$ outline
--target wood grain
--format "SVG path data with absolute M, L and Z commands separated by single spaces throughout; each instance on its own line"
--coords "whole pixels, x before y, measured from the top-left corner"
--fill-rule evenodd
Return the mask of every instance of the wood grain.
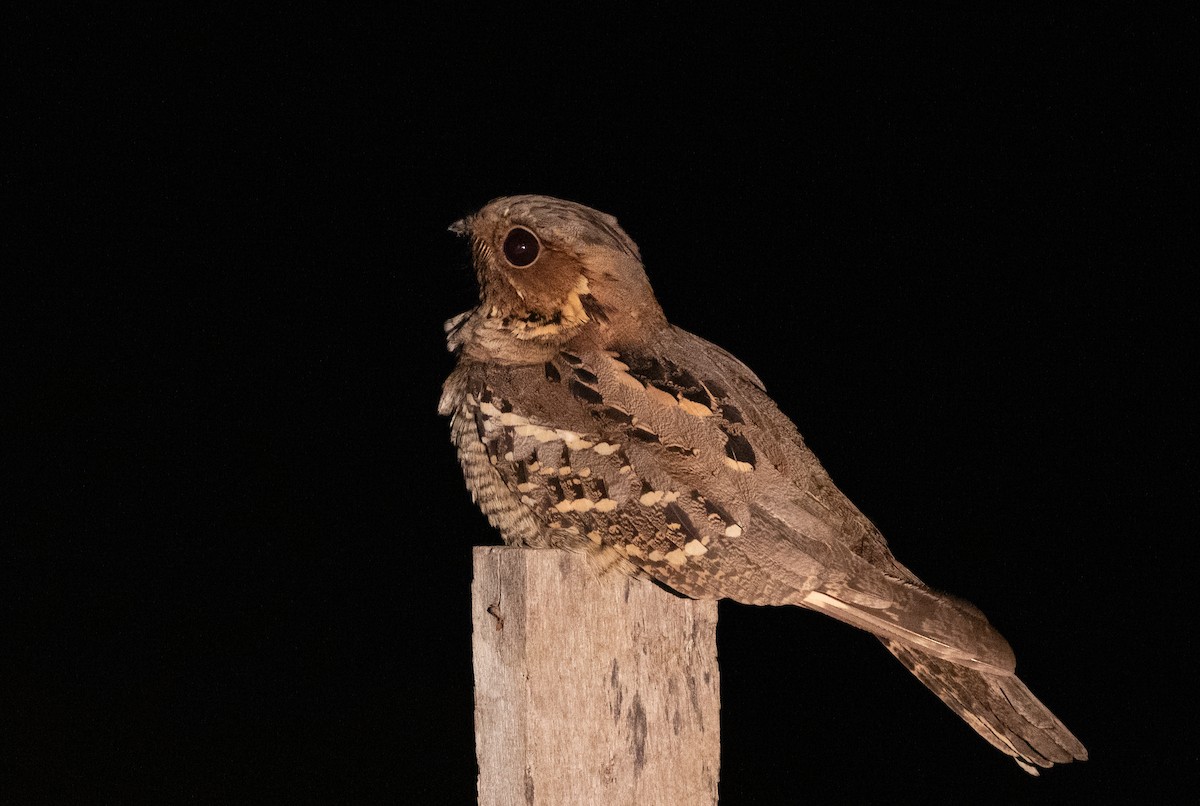
M 716 804 L 719 766 L 719 678 L 715 640 L 717 603 L 680 598 L 647 582 L 612 573 L 598 575 L 587 557 L 552 548 L 478 547 L 474 550 L 473 627 L 476 737 L 480 803 L 489 806 L 566 806 L 570 804 Z

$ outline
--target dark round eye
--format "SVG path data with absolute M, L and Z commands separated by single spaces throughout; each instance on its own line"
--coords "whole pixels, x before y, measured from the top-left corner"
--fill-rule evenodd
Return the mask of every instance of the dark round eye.
M 508 233 L 503 244 L 503 251 L 508 262 L 514 266 L 523 267 L 530 265 L 537 259 L 540 248 L 539 243 L 535 235 L 524 227 L 515 227 Z

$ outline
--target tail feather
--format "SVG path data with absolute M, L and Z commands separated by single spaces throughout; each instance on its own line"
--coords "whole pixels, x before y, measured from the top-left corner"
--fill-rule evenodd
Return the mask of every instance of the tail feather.
M 1027 772 L 1037 776 L 1038 769 L 1088 758 L 1087 751 L 1075 736 L 1014 675 L 994 674 L 965 667 L 896 641 L 882 638 L 882 642 L 912 673 L 986 740 L 999 750 L 1011 756 Z

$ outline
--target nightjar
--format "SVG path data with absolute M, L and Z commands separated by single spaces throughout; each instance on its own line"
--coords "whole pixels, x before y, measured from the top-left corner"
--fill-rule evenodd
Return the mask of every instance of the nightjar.
M 879 531 L 837 488 L 753 372 L 728 352 L 668 323 L 645 275 L 638 248 L 611 216 L 573 202 L 526 194 L 497 199 L 450 227 L 470 241 L 481 304 L 445 323 L 449 348 L 458 362 L 445 384 L 439 410 L 448 417 L 467 485 L 478 505 L 508 544 L 588 551 L 606 569 L 647 577 L 691 598 L 727 598 L 754 605 L 801 605 L 870 632 L 916 676 L 990 743 L 1029 771 L 1088 757 L 1084 747 L 1014 674 L 1015 659 L 1007 642 L 969 602 L 930 589 L 894 558 Z

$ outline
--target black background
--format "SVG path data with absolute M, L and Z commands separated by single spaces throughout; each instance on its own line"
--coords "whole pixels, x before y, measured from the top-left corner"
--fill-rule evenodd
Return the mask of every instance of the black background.
M 1197 782 L 1192 611 L 1196 484 L 1192 403 L 1195 143 L 1194 16 L 1123 9 L 989 11 L 840 4 L 775 16 L 663 8 L 637 13 L 454 9 L 441 15 L 337 9 L 115 17 L 99 11 L 16 21 L 5 61 L 15 89 L 8 114 L 11 275 L 25 286 L 6 322 L 9 372 L 20 391 L 6 402 L 9 490 L 21 504 L 6 515 L 14 683 L 5 694 L 5 801 L 471 803 L 475 779 L 469 633 L 470 546 L 498 540 L 466 495 L 435 400 L 451 365 L 439 324 L 474 300 L 466 250 L 444 227 L 499 194 L 556 194 L 614 213 L 637 240 L 667 316 L 737 354 L 758 373 L 848 495 L 884 529 L 898 557 L 932 584 L 972 599 L 1013 642 L 1023 678 L 1087 744 L 1093 759 L 1030 778 L 975 736 L 866 635 L 810 613 L 721 604 L 723 803 L 864 802 L 1171 802 Z

